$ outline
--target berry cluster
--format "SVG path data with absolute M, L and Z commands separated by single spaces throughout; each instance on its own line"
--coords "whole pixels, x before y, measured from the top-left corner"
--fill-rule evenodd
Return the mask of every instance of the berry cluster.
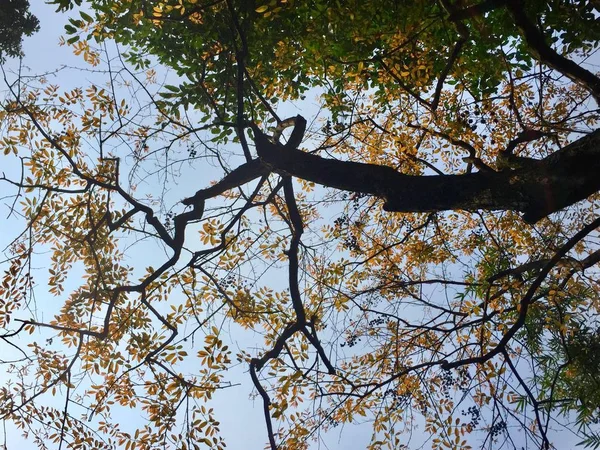
M 357 343 L 361 341 L 361 337 L 355 334 L 350 334 L 346 337 L 346 341 L 340 344 L 341 347 L 345 347 L 347 345 L 348 347 L 352 347 L 356 345 Z
M 195 147 L 190 145 L 187 148 L 187 150 L 189 158 L 196 158 L 197 154 L 197 151 Z
M 346 227 L 349 223 L 349 217 L 345 214 L 344 214 L 334 220 L 334 227 L 336 231 L 341 233 L 342 229 Z
M 469 424 L 473 429 L 476 428 L 480 421 L 481 416 L 480 409 L 476 406 L 470 406 L 466 411 L 464 410 L 460 411 L 463 416 L 470 415 L 470 419 Z
M 339 237 L 343 235 L 343 231 L 347 228 L 350 223 L 349 217 L 345 214 L 334 220 L 334 236 Z M 359 251 L 360 249 L 357 238 L 353 233 L 348 233 L 345 238 L 342 244 L 344 248 L 353 251 Z
M 369 321 L 369 324 L 371 327 L 383 325 L 385 323 L 385 319 L 383 317 L 379 317 Z
M 492 425 L 490 428 L 490 435 L 494 438 L 498 436 L 503 432 L 506 430 L 507 426 L 506 427 L 506 423 L 504 420 L 500 420 Z
M 391 397 L 392 403 L 393 408 L 402 410 L 407 408 L 410 404 L 412 396 L 410 393 L 399 394 L 395 389 L 389 389 L 384 392 L 384 397 Z
M 454 385 L 456 380 L 455 379 L 451 371 L 452 370 L 444 370 L 441 372 L 442 390 L 445 398 L 448 399 L 450 398 L 450 390 Z
M 360 251 L 360 247 L 358 244 L 358 240 L 356 236 L 352 234 L 349 234 L 345 239 L 343 243 L 343 247 L 348 250 L 358 252 Z

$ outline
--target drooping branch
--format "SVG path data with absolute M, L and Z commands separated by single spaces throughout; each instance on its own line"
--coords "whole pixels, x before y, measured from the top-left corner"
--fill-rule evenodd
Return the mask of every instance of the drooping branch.
M 304 227 L 303 220 L 296 201 L 291 176 L 284 175 L 282 180 L 284 195 L 289 217 L 288 225 L 292 234 L 289 248 L 285 253 L 289 259 L 288 277 L 290 297 L 295 314 L 295 320 L 287 325 L 283 331 L 278 337 L 271 349 L 258 358 L 252 358 L 250 365 L 250 372 L 253 383 L 263 401 L 263 408 L 267 429 L 270 447 L 274 450 L 278 448 L 273 430 L 270 409 L 271 399 L 258 378 L 258 374 L 268 361 L 277 358 L 287 345 L 287 341 L 293 337 L 297 332 L 302 332 L 315 349 L 327 368 L 330 374 L 335 375 L 336 369 L 330 361 L 323 348 L 312 323 L 307 322 L 307 317 L 299 287 L 299 249 Z M 273 139 L 264 134 L 255 124 L 251 124 L 254 134 L 257 151 L 260 147 L 269 146 L 280 147 L 284 151 L 294 151 L 302 141 L 306 127 L 306 120 L 298 115 L 296 118 L 287 119 L 279 124 Z M 285 146 L 278 143 L 282 130 L 291 125 L 295 126 Z M 262 170 L 271 168 L 260 159 L 260 166 Z M 217 184 L 222 184 L 225 180 Z

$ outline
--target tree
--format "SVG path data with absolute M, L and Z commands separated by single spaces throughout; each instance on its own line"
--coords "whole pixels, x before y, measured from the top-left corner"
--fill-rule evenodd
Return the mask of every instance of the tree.
M 22 353 L 9 366 L 13 378 L 2 391 L 2 414 L 41 442 L 88 448 L 223 448 L 217 419 L 208 405 L 218 389 L 229 387 L 228 370 L 243 363 L 263 407 L 269 448 L 307 449 L 320 432 L 360 420 L 372 423 L 371 448 L 550 448 L 558 430 L 568 427 L 583 446 L 600 447 L 598 357 L 598 200 L 600 79 L 584 61 L 593 57 L 600 32 L 597 2 L 570 3 L 506 0 L 417 2 L 241 1 L 88 1 L 85 10 L 73 10 L 80 2 L 54 1 L 71 15 L 65 42 L 107 78 L 106 85 L 63 91 L 41 79 L 7 81 L 8 93 L 1 116 L 5 157 L 22 163 L 18 177 L 2 176 L 3 184 L 15 187 L 11 211 L 26 223 L 10 246 L 0 290 L 2 340 Z M 148 424 L 121 424 L 110 416 L 116 408 L 142 408 Z M 186 198 L 172 200 L 166 185 L 192 169 L 196 186 L 184 186 Z M 265 339 L 260 350 L 234 337 L 244 330 Z M 175 72 L 168 84 L 157 83 L 156 61 Z M 302 113 L 286 119 L 278 111 L 294 104 Z M 44 402 L 48 396 L 61 396 L 62 410 Z M 112 38 L 120 45 L 116 54 L 104 45 Z M 419 426 L 426 436 L 412 439 L 410 431 Z M 140 268 L 136 255 L 143 251 L 148 265 Z M 318 108 L 308 103 L 317 94 Z
M 0 62 L 5 55 L 11 57 L 18 57 L 22 54 L 21 45 L 23 35 L 30 36 L 39 29 L 39 20 L 28 11 L 30 3 L 26 0 L 5 0 L 0 5 Z

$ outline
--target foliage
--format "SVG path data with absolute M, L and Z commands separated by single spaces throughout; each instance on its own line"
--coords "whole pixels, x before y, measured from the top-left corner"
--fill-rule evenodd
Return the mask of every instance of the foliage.
M 242 367 L 263 409 L 269 448 L 303 449 L 345 424 L 368 422 L 372 434 L 367 448 L 519 448 L 526 443 L 548 450 L 563 428 L 574 430 L 581 445 L 596 446 L 600 408 L 598 377 L 598 226 L 599 113 L 600 79 L 581 61 L 594 55 L 600 34 L 597 3 L 501 0 L 432 2 L 121 0 L 67 1 L 52 2 L 70 15 L 64 40 L 103 81 L 73 88 L 54 85 L 45 77 L 7 78 L 0 143 L 10 171 L 0 181 L 11 193 L 10 215 L 21 227 L 7 248 L 0 288 L 0 336 L 12 356 L 5 362 L 9 376 L 0 392 L 0 414 L 43 447 L 54 444 L 71 448 L 225 448 L 212 404 L 220 389 L 234 389 L 236 368 Z M 142 410 L 145 423 L 122 423 L 118 411 Z M 292 108 L 303 114 L 288 119 L 280 112 Z
M 2 61 L 3 56 L 16 57 L 20 56 L 22 52 L 21 45 L 23 35 L 30 36 L 39 29 L 39 20 L 28 11 L 29 7 L 29 0 L 5 0 L 0 5 L 0 61 Z

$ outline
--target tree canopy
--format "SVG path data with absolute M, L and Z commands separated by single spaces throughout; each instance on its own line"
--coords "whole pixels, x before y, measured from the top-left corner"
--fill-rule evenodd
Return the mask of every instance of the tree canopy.
M 65 88 L 48 77 L 3 73 L 6 86 L 0 117 L 0 143 L 8 169 L 1 178 L 10 220 L 19 226 L 5 252 L 0 289 L 0 328 L 7 376 L 0 391 L 0 414 L 43 448 L 222 449 L 227 444 L 212 404 L 220 389 L 236 389 L 233 372 L 242 369 L 264 416 L 266 445 L 271 449 L 305 449 L 350 424 L 369 424 L 369 449 L 432 448 L 552 448 L 562 442 L 600 449 L 600 337 L 599 302 L 600 80 L 596 66 L 600 29 L 598 1 L 487 0 L 388 1 L 312 0 L 55 0 L 51 2 L 69 18 L 62 43 L 82 57 L 87 70 L 104 81 Z M 141 421 L 122 422 L 119 413 L 140 410 Z
M 29 12 L 29 4 L 28 0 L 4 0 L 0 5 L 0 62 L 5 56 L 14 57 L 18 57 L 21 53 L 21 45 L 23 35 L 30 36 L 39 29 L 39 20 Z

